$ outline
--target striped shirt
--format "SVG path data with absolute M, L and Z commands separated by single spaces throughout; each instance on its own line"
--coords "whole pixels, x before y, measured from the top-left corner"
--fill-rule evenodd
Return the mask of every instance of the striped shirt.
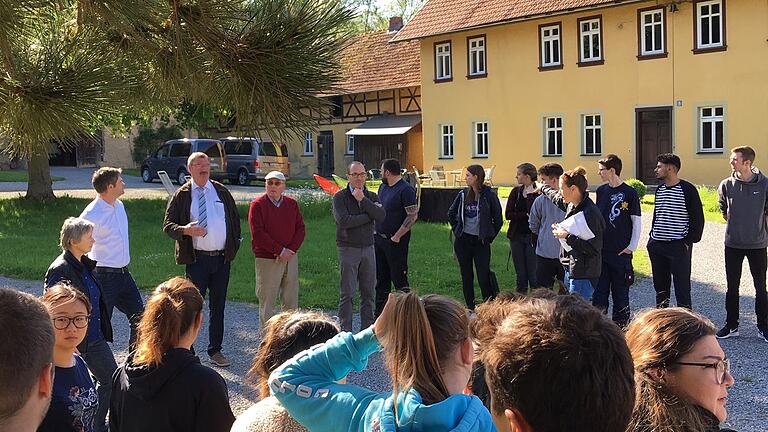
M 688 235 L 689 225 L 689 217 L 681 182 L 670 188 L 663 183 L 658 186 L 655 197 L 655 211 L 653 224 L 650 235 L 652 239 L 659 241 L 669 241 L 680 240 L 684 238 Z

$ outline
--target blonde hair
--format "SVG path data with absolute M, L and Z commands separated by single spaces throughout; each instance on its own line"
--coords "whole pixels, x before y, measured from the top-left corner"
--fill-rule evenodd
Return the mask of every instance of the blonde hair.
M 67 282 L 59 282 L 48 288 L 40 299 L 49 311 L 57 305 L 68 303 L 74 301 L 80 301 L 85 305 L 87 314 L 90 315 L 92 308 L 89 298 L 81 291 L 71 285 Z
M 176 345 L 180 339 L 194 324 L 203 307 L 203 299 L 198 290 L 192 282 L 184 278 L 174 277 L 160 284 L 154 291 L 148 300 L 142 318 L 138 325 L 137 348 L 132 362 L 136 365 L 158 365 L 162 363 L 162 356 Z

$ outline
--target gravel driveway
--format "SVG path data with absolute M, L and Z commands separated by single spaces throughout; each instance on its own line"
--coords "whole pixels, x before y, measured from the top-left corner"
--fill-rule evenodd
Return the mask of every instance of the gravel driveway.
M 755 293 L 750 274 L 745 269 L 742 281 L 741 300 L 741 338 L 720 341 L 732 363 L 732 373 L 737 383 L 730 389 L 728 426 L 740 432 L 755 432 L 768 430 L 768 381 L 765 370 L 768 357 L 768 344 L 759 338 L 755 327 L 754 300 Z M 233 362 L 230 368 L 217 368 L 229 385 L 232 408 L 236 415 L 240 413 L 259 398 L 244 384 L 244 378 L 258 344 L 258 310 L 254 305 L 236 302 L 229 302 L 226 310 L 224 352 Z M 707 222 L 703 240 L 694 247 L 693 280 L 693 308 L 707 315 L 719 327 L 725 320 L 724 295 L 726 289 L 723 250 L 723 240 L 725 225 Z M 349 376 L 349 382 L 377 390 L 387 389 L 388 379 L 379 354 L 372 358 L 367 371 Z M 650 278 L 637 281 L 630 294 L 633 311 L 654 306 L 654 291 Z M 117 311 L 112 321 L 115 332 L 114 350 L 119 363 L 125 358 L 126 353 L 128 324 L 124 316 Z M 38 295 L 41 290 L 41 282 L 16 280 L 0 277 L 0 286 L 8 285 Z M 207 340 L 207 325 L 204 325 L 197 343 L 197 352 L 204 352 Z M 642 246 L 647 240 L 650 217 L 645 214 Z M 359 324 L 359 316 L 355 316 L 355 329 Z M 422 292 L 428 292 L 430 287 L 420 287 Z

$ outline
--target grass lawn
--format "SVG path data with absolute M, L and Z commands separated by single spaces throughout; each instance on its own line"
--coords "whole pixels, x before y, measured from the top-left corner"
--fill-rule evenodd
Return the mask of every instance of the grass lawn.
M 60 252 L 57 245 L 60 227 L 65 217 L 78 215 L 89 199 L 61 198 L 50 204 L 34 204 L 21 199 L 0 200 L 0 275 L 41 281 L 48 266 Z M 335 224 L 330 215 L 330 202 L 326 199 L 301 203 L 307 227 L 307 237 L 299 253 L 300 271 L 300 306 L 315 307 L 333 310 L 338 306 L 338 266 L 335 242 Z M 168 277 L 183 274 L 183 267 L 174 264 L 173 243 L 161 230 L 165 200 L 126 200 L 125 204 L 129 219 L 131 238 L 132 273 L 141 289 L 149 290 Z M 411 242 L 409 259 L 411 284 L 422 292 L 440 293 L 462 299 L 458 267 L 453 258 L 448 225 L 421 223 L 416 224 Z M 238 300 L 255 302 L 253 259 L 250 249 L 250 235 L 246 219 L 247 208 L 244 204 L 239 209 L 242 216 L 243 244 L 233 265 L 228 298 Z M 510 289 L 515 283 L 514 271 L 505 269 L 509 243 L 502 232 L 493 245 L 492 267 L 496 272 L 502 289 Z
M 139 168 L 122 168 L 122 174 L 131 176 L 140 177 L 141 177 L 141 173 Z
M 0 182 L 28 182 L 28 173 L 25 171 L 0 171 Z M 56 176 L 51 176 L 52 181 L 62 181 L 66 179 L 64 177 Z

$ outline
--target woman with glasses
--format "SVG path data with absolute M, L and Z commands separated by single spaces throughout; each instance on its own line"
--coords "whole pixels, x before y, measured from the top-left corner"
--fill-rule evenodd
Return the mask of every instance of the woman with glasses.
M 685 308 L 667 308 L 646 311 L 637 316 L 628 327 L 626 337 L 634 361 L 636 388 L 636 402 L 628 432 L 649 432 L 653 431 L 692 432 L 729 431 L 718 426 L 727 418 L 726 404 L 729 387 L 734 384 L 729 362 L 715 337 L 716 328 L 708 319 Z
M 84 294 L 91 304 L 86 335 L 77 346 L 77 350 L 81 354 L 97 381 L 98 398 L 102 401 L 109 401 L 111 392 L 111 377 L 117 367 L 113 353 L 107 342 L 112 342 L 112 330 L 110 318 L 103 293 L 92 273 L 97 263 L 85 255 L 91 251 L 94 242 L 93 235 L 93 225 L 90 221 L 80 218 L 70 217 L 64 221 L 60 234 L 60 246 L 63 252 L 51 264 L 45 276 L 45 292 L 60 282 L 66 282 Z M 108 403 L 103 403 L 99 407 L 94 420 L 94 430 L 98 432 L 107 430 L 106 421 Z
M 37 432 L 66 432 L 70 431 L 85 432 L 94 432 L 94 420 L 99 404 L 99 400 L 95 385 L 85 362 L 76 352 L 77 345 L 85 338 L 88 328 L 91 305 L 85 294 L 67 284 L 59 283 L 48 289 L 41 299 L 51 316 L 55 333 L 54 360 L 55 369 L 52 396 L 50 406 Z

